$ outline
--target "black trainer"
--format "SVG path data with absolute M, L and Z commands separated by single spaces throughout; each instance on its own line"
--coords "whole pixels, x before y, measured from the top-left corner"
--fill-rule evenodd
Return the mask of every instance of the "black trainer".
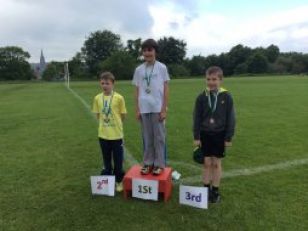
M 221 198 L 219 192 L 217 191 L 213 191 L 212 189 L 210 203 L 219 203 Z
M 102 169 L 100 175 L 112 175 L 111 172 L 106 170 L 107 169 Z

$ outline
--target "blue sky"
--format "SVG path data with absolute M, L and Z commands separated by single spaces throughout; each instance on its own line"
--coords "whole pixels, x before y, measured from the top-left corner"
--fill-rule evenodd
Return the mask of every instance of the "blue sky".
M 123 43 L 128 39 L 152 37 L 158 39 L 163 36 L 172 36 L 185 40 L 187 44 L 187 56 L 200 54 L 205 55 L 216 53 L 226 52 L 233 46 L 239 43 L 253 47 L 275 44 L 279 46 L 282 51 L 291 51 L 308 52 L 308 5 L 308 1 L 298 0 L 264 1 L 266 0 L 253 1 L 235 0 L 159 0 L 155 1 L 145 0 L 107 0 L 16 0 L 0 0 L 0 46 L 13 45 L 21 46 L 31 54 L 31 61 L 38 61 L 41 47 L 43 49 L 47 60 L 67 60 L 80 50 L 86 36 L 96 30 L 109 29 L 116 33 L 121 34 Z

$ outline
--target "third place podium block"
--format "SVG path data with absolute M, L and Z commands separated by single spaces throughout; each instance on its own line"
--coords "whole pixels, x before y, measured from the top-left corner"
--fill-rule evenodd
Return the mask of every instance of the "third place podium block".
M 140 193 L 145 193 L 143 194 L 149 193 L 156 192 L 156 196 L 158 193 L 162 193 L 165 202 L 170 198 L 172 189 L 172 175 L 171 177 L 172 170 L 170 167 L 166 167 L 160 175 L 156 176 L 151 174 L 145 175 L 140 174 L 141 166 L 139 165 L 133 165 L 135 166 L 131 167 L 124 177 L 123 181 L 124 189 L 124 197 L 127 198 L 131 195 L 133 194 L 133 181 L 138 182 L 147 182 L 151 183 L 151 187 L 145 184 L 140 183 L 135 189 L 137 194 Z M 148 196 L 147 198 L 145 194 L 145 197 L 138 197 L 140 198 L 153 200 L 157 200 L 158 199 L 153 197 Z

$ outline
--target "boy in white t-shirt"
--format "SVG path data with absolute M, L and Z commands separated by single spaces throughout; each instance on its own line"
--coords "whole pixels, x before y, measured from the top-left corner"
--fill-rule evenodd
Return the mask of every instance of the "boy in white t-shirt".
M 155 175 L 160 175 L 165 166 L 165 140 L 166 136 L 165 125 L 166 114 L 169 90 L 168 83 L 170 79 L 166 66 L 162 63 L 156 60 L 156 55 L 158 50 L 158 46 L 155 40 L 151 39 L 148 39 L 142 43 L 142 52 L 145 62 L 136 68 L 133 79 L 133 83 L 136 87 L 135 95 L 136 111 L 136 117 L 141 123 L 144 146 L 144 153 L 143 166 L 140 173 L 146 175 L 151 172 Z

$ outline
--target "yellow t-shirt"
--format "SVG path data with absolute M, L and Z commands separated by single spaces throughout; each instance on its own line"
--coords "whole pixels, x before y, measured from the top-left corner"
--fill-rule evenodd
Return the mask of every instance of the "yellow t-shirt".
M 110 96 L 105 96 L 102 92 L 94 97 L 92 112 L 95 113 L 99 113 L 99 121 L 98 136 L 103 139 L 112 140 L 122 139 L 124 135 L 123 132 L 123 126 L 121 116 L 121 114 L 127 114 L 124 97 L 114 91 Z M 111 107 L 109 106 L 111 101 Z

